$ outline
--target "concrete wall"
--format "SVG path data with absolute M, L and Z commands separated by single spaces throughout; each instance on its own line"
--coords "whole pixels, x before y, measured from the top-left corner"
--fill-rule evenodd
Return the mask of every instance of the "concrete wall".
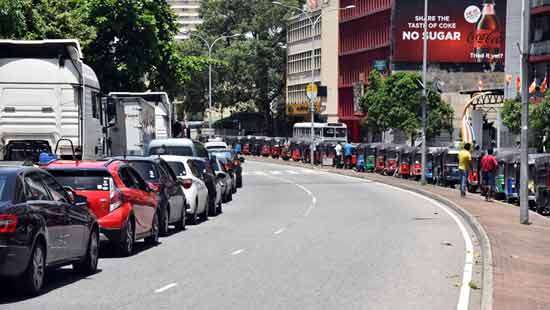
M 325 12 L 322 21 L 321 60 L 321 64 L 322 68 L 321 73 L 321 80 L 323 85 L 327 86 L 328 97 L 324 103 L 326 106 L 326 110 L 321 114 L 327 117 L 328 122 L 338 122 L 338 70 L 339 50 L 338 46 L 339 38 L 339 12 L 337 11 L 327 12 L 339 7 L 339 1 L 335 0 L 325 1 L 327 5 L 324 9 Z

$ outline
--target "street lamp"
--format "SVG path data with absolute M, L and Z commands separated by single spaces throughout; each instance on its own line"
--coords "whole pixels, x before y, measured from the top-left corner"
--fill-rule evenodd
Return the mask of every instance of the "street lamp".
M 427 87 L 427 65 L 428 59 L 427 55 L 428 51 L 428 0 L 425 0 L 424 5 L 424 19 L 423 28 L 424 32 L 423 37 L 423 71 L 422 78 L 423 82 L 422 123 L 422 139 L 421 162 L 421 184 L 426 185 L 427 147 L 427 102 L 428 98 Z
M 242 35 L 240 34 L 235 34 L 227 36 L 221 36 L 216 39 L 211 43 L 205 38 L 200 35 L 195 33 L 189 32 L 189 35 L 197 38 L 201 40 L 206 45 L 208 49 L 209 67 L 209 86 L 208 90 L 209 94 L 208 93 L 209 101 L 209 128 L 212 129 L 212 51 L 215 44 L 219 41 L 224 39 L 237 37 Z
M 314 20 L 313 12 L 309 12 L 305 10 L 298 7 L 287 5 L 279 1 L 272 1 L 273 4 L 281 6 L 292 10 L 296 10 L 302 12 L 310 22 L 311 28 L 311 85 L 315 84 L 315 38 L 314 31 L 316 26 L 320 21 L 322 16 L 326 13 L 337 11 L 341 11 L 355 8 L 355 5 L 349 5 L 343 8 L 338 8 L 330 10 L 324 11 L 321 8 L 321 13 Z M 314 117 L 315 113 L 315 109 L 314 100 L 310 99 L 311 126 L 311 137 L 310 154 L 311 164 L 314 165 L 315 136 Z

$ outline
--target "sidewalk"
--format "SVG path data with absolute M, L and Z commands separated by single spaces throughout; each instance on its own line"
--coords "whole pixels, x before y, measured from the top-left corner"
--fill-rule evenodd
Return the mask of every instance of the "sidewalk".
M 497 310 L 505 310 L 550 309 L 550 220 L 534 213 L 530 213 L 531 225 L 519 225 L 519 208 L 501 203 L 487 203 L 477 194 L 470 194 L 465 198 L 461 198 L 457 190 L 429 185 L 422 187 L 418 182 L 370 173 L 360 173 L 350 170 L 344 170 L 327 167 L 315 167 L 320 170 L 363 178 L 408 189 L 424 192 L 429 195 L 433 195 L 456 205 L 465 210 L 476 219 L 488 236 L 492 255 L 493 284 L 492 309 Z M 308 168 L 312 166 L 300 163 L 257 157 L 249 157 L 249 159 Z

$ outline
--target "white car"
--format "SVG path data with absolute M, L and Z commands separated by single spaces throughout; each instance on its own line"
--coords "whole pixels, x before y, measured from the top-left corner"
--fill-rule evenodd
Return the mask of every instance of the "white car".
M 199 215 L 205 220 L 208 218 L 208 189 L 205 183 L 201 178 L 201 173 L 194 165 L 192 157 L 166 155 L 161 156 L 170 166 L 182 184 L 189 207 L 187 211 L 188 217 L 190 224 L 197 224 Z
M 225 151 L 229 149 L 228 144 L 222 141 L 208 141 L 210 142 L 206 142 L 204 145 L 208 151 L 217 150 Z

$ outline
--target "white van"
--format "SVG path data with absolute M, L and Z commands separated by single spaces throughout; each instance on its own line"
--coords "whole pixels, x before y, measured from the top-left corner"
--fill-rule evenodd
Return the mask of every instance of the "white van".
M 127 97 L 138 97 L 155 105 L 155 135 L 157 139 L 166 139 L 172 137 L 171 129 L 171 125 L 173 122 L 173 115 L 174 111 L 172 105 L 166 92 L 110 92 L 109 96 L 120 98 Z
M 73 142 L 77 157 L 85 159 L 94 159 L 103 156 L 104 145 L 103 130 L 103 112 L 100 95 L 100 84 L 94 71 L 82 61 L 83 57 L 79 42 L 75 40 L 52 40 L 32 41 L 0 40 L 0 160 L 8 157 L 12 160 L 23 160 L 6 153 L 11 144 L 16 144 L 20 141 L 47 143 L 53 151 L 59 139 L 67 139 Z M 69 142 L 60 143 L 59 155 L 72 156 L 72 149 Z

